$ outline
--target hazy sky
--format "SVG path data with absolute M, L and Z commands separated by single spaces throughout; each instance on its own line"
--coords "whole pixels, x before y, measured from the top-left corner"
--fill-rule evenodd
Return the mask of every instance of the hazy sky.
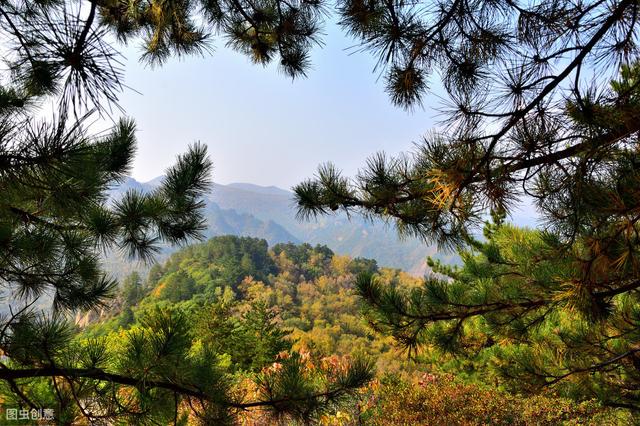
M 424 109 L 409 113 L 391 105 L 377 74 L 373 73 L 374 59 L 367 53 L 355 53 L 345 50 L 354 44 L 335 26 L 326 27 L 325 47 L 314 50 L 313 67 L 307 78 L 293 81 L 278 72 L 276 68 L 254 65 L 244 56 L 225 47 L 223 38 L 216 40 L 214 54 L 203 57 L 188 57 L 181 60 L 173 60 L 159 68 L 148 68 L 138 63 L 139 51 L 134 45 L 126 49 L 126 84 L 140 93 L 128 89 L 121 98 L 121 105 L 138 123 L 139 150 L 132 177 L 144 182 L 159 175 L 189 143 L 198 140 L 208 145 L 215 166 L 213 179 L 219 183 L 246 182 L 288 188 L 313 174 L 319 163 L 332 161 L 352 176 L 369 155 L 381 150 L 393 154 L 406 150 L 435 124 L 436 113 L 433 109 L 440 102 L 436 96 L 427 98 Z

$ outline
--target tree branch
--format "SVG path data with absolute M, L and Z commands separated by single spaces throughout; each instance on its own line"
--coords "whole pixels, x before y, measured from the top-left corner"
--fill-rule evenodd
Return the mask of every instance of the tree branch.
M 71 368 L 44 367 L 40 368 L 18 369 L 0 369 L 0 380 L 10 381 L 14 380 L 41 377 L 54 377 L 58 376 L 78 379 L 83 378 L 111 382 L 129 386 L 165 389 L 179 394 L 204 400 L 211 401 L 212 397 L 201 390 L 170 382 L 153 380 L 140 380 L 135 378 L 107 372 L 97 368 Z M 222 402 L 226 406 L 238 409 L 246 409 L 260 407 L 273 407 L 286 402 L 299 402 L 322 398 L 332 398 L 348 391 L 344 387 L 314 394 L 308 397 L 292 398 L 283 398 L 274 400 L 258 401 L 244 403 L 229 401 Z
M 492 136 L 492 140 L 485 155 L 473 169 L 462 183 L 457 191 L 456 198 L 459 196 L 463 188 L 473 182 L 478 171 L 488 162 L 495 147 L 502 137 L 506 135 L 512 128 L 534 108 L 538 105 L 580 64 L 596 45 L 619 20 L 623 15 L 625 9 L 634 3 L 634 0 L 622 0 L 612 12 L 599 29 L 584 46 L 580 52 L 571 62 L 555 79 L 545 86 L 543 90 L 525 107 L 517 111 L 502 129 L 497 133 Z

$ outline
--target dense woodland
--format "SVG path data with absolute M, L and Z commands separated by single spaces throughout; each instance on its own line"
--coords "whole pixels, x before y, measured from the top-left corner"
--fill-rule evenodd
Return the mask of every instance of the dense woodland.
M 375 378 L 356 393 L 316 415 L 312 420 L 325 424 L 345 425 L 352 424 L 627 424 L 634 419 L 628 411 L 607 407 L 607 394 L 593 393 L 593 386 L 581 393 L 572 387 L 573 381 L 546 389 L 531 389 L 534 382 L 518 380 L 515 384 L 503 370 L 505 365 L 517 366 L 513 359 L 494 361 L 509 356 L 517 358 L 518 344 L 502 342 L 498 354 L 492 347 L 455 357 L 449 345 L 443 348 L 434 345 L 414 353 L 405 350 L 391 337 L 377 332 L 358 293 L 359 281 L 373 276 L 382 287 L 402 291 L 424 291 L 424 281 L 397 270 L 379 267 L 375 261 L 338 255 L 323 246 L 280 244 L 270 247 L 261 239 L 225 236 L 185 248 L 172 256 L 165 264 L 153 266 L 146 278 L 134 272 L 123 280 L 113 304 L 98 314 L 78 318 L 81 324 L 74 329 L 74 341 L 81 346 L 103 342 L 102 349 L 116 359 L 139 333 L 152 332 L 159 317 L 169 316 L 179 323 L 190 354 L 206 351 L 219 374 L 241 399 L 260 398 L 260 385 L 271 370 L 281 368 L 282 359 L 299 356 L 309 370 L 339 369 L 347 359 L 365 359 L 375 366 Z M 540 233 L 507 225 L 494 226 L 490 242 L 508 251 L 504 256 L 526 258 L 540 243 Z M 459 279 L 460 286 L 487 276 L 488 259 L 479 246 L 479 251 L 462 253 L 465 265 L 456 269 L 432 263 L 434 267 Z M 236 420 L 246 424 L 271 424 L 273 417 L 265 417 L 260 407 L 236 413 Z M 476 344 L 487 337 L 487 324 L 476 323 L 468 328 L 465 340 Z M 47 398 L 44 388 L 31 385 L 26 392 L 32 400 Z M 179 407 L 178 418 L 184 423 L 195 416 L 187 407 Z M 169 409 L 153 416 L 159 423 L 170 421 L 174 413 Z M 68 405 L 67 418 L 80 418 L 76 407 Z M 560 327 L 555 322 L 540 329 L 541 336 L 547 335 L 546 327 Z M 284 423 L 293 423 L 293 418 L 283 418 Z M 443 343 L 449 334 L 439 336 Z

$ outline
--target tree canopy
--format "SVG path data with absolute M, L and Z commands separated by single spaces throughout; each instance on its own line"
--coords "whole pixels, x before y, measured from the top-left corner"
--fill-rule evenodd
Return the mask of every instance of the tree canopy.
M 361 425 L 449 424 L 456 425 L 570 424 L 581 421 L 591 424 L 627 425 L 634 419 L 627 411 L 602 406 L 603 396 L 577 392 L 577 386 L 548 387 L 539 395 L 532 395 L 515 386 L 519 392 L 508 392 L 513 385 L 524 380 L 533 392 L 540 383 L 523 376 L 501 376 L 499 368 L 520 366 L 516 349 L 525 350 L 527 345 L 491 346 L 485 341 L 530 338 L 516 334 L 516 325 L 486 330 L 477 317 L 465 321 L 463 335 L 449 337 L 457 342 L 439 346 L 448 336 L 449 327 L 421 332 L 420 342 L 425 344 L 414 358 L 403 356 L 386 333 L 375 333 L 370 324 L 385 332 L 375 315 L 361 315 L 356 287 L 358 274 L 363 272 L 375 276 L 375 285 L 401 293 L 422 291 L 422 280 L 401 271 L 377 266 L 374 260 L 348 258 L 321 246 L 277 244 L 265 250 L 264 242 L 253 238 L 222 236 L 181 250 L 173 255 L 142 286 L 143 299 L 130 308 L 132 315 L 117 304 L 78 333 L 77 339 L 105 339 L 108 353 L 118 354 L 124 342 L 142 330 L 150 334 L 149 320 L 162 312 L 171 312 L 185 322 L 185 339 L 191 346 L 187 359 L 192 360 L 206 348 L 217 376 L 243 402 L 249 402 L 267 390 L 262 375 L 276 372 L 292 358 L 303 362 L 302 375 L 310 374 L 315 379 L 303 386 L 297 382 L 295 370 L 288 371 L 287 385 L 299 389 L 335 389 L 336 373 L 364 355 L 376 365 L 375 379 L 356 392 L 343 392 L 336 404 L 317 407 L 312 419 L 320 424 Z M 541 246 L 536 233 L 507 225 L 493 226 L 491 241 L 502 249 L 504 258 L 523 260 Z M 484 257 L 474 252 L 467 257 L 459 275 L 466 277 L 451 294 L 461 293 L 460 288 L 469 288 L 467 298 L 478 292 L 476 282 L 486 278 Z M 264 254 L 272 261 L 260 264 L 237 285 L 223 278 L 245 257 L 260 257 Z M 163 290 L 176 274 L 191 278 L 195 284 L 181 300 L 172 300 Z M 262 419 L 267 425 L 274 422 L 273 417 L 264 417 L 260 405 L 243 410 L 230 409 L 239 425 Z M 556 325 L 552 321 L 534 333 L 541 346 L 549 339 L 545 356 L 558 350 L 553 338 L 542 333 Z M 516 283 L 507 283 L 495 292 L 506 301 L 519 289 Z M 554 269 L 551 265 L 541 265 L 534 274 L 541 277 Z M 216 257 L 211 255 L 234 246 L 239 248 L 231 255 Z M 499 319 L 510 319 L 518 313 L 504 309 Z M 185 374 L 193 374 L 188 361 L 178 364 Z M 297 418 L 283 414 L 282 423 L 294 425 Z M 543 362 L 544 370 L 555 373 L 558 366 Z M 172 370 L 172 365 L 162 364 L 162 370 Z M 263 280 L 253 278 L 262 270 Z M 574 402 L 568 397 L 578 397 L 584 401 Z M 188 413 L 183 404 L 179 413 Z M 589 374 L 583 373 L 583 380 L 589 380 Z M 597 384 L 595 376 L 589 383 Z
M 408 293 L 378 285 L 374 277 L 364 275 L 359 283 L 360 294 L 371 306 L 371 314 L 381 329 L 412 350 L 431 345 L 441 346 L 450 351 L 488 349 L 521 389 L 555 385 L 573 387 L 575 395 L 596 395 L 611 404 L 637 409 L 635 310 L 640 274 L 640 162 L 640 67 L 637 46 L 637 2 L 535 2 L 524 5 L 513 2 L 451 2 L 438 5 L 439 16 L 430 30 L 436 36 L 427 38 L 428 54 L 408 43 L 380 43 L 374 31 L 368 48 L 387 53 L 382 63 L 400 64 L 398 84 L 392 84 L 398 103 L 410 106 L 420 101 L 426 71 L 440 70 L 450 104 L 442 111 L 446 128 L 427 134 L 411 153 L 391 158 L 381 153 L 372 157 L 353 179 L 344 176 L 333 164 L 322 165 L 315 176 L 295 187 L 299 216 L 304 219 L 341 210 L 395 223 L 399 232 L 437 242 L 442 249 L 461 250 L 465 266 L 460 272 L 433 262 L 434 272 L 448 274 L 450 281 L 429 277 L 422 289 Z M 490 212 L 502 218 L 522 200 L 533 201 L 545 230 L 541 235 L 515 234 L 505 247 L 505 233 L 498 233 L 500 241 L 481 242 L 476 239 L 481 224 Z M 412 3 L 403 9 L 417 11 L 398 18 L 400 22 L 422 22 L 421 5 Z M 487 260 L 475 261 L 469 251 L 477 250 Z M 421 43 L 421 36 L 411 33 L 409 40 Z M 520 246 L 522 239 L 531 239 L 531 247 Z M 481 330 L 470 334 L 471 323 Z M 510 351 L 505 361 L 499 356 Z
M 415 357 L 428 348 L 437 348 L 437 352 L 425 356 L 446 359 L 453 356 L 465 360 L 483 381 L 490 382 L 497 380 L 516 392 L 538 392 L 552 388 L 566 396 L 581 399 L 596 398 L 608 405 L 638 410 L 640 396 L 637 391 L 640 378 L 637 373 L 639 328 L 637 280 L 637 273 L 631 272 L 619 286 L 605 285 L 590 288 L 580 285 L 583 270 L 575 258 L 566 254 L 564 246 L 556 235 L 543 231 L 517 228 L 497 220 L 485 227 L 485 241 L 474 240 L 466 249 L 460 250 L 463 266 L 453 267 L 432 261 L 431 266 L 438 275 L 426 279 L 421 286 L 408 290 L 387 285 L 373 274 L 361 274 L 357 282 L 359 295 L 367 302 L 367 316 L 377 329 L 393 337 Z M 582 249 L 579 243 L 575 250 L 580 253 Z

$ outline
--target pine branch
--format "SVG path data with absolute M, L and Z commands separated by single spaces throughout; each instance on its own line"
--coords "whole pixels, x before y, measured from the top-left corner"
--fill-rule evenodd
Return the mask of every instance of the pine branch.
M 599 371 L 606 367 L 610 365 L 615 364 L 623 360 L 640 352 L 640 349 L 632 349 L 614 357 L 600 363 L 592 365 L 590 367 L 572 370 L 565 374 L 559 376 L 555 376 L 552 380 L 546 382 L 544 386 L 551 386 L 573 375 L 583 373 Z
M 23 36 L 20 31 L 13 22 L 8 14 L 4 9 L 5 8 L 0 7 L 0 12 L 7 22 L 11 28 L 14 36 L 17 38 L 28 59 L 32 66 L 35 66 L 36 62 L 29 49 L 25 41 Z
M 90 11 L 84 26 L 83 30 L 82 30 L 74 48 L 74 56 L 79 57 L 83 49 L 88 35 L 94 20 L 96 13 L 97 4 L 97 0 L 90 0 Z
M 479 170 L 483 168 L 489 161 L 498 142 L 522 119 L 532 110 L 542 103 L 553 90 L 577 67 L 582 64 L 586 57 L 596 45 L 620 19 L 628 7 L 635 4 L 636 0 L 622 0 L 603 23 L 598 30 L 584 46 L 572 61 L 567 65 L 563 71 L 559 74 L 548 84 L 544 88 L 525 108 L 520 109 L 514 113 L 505 126 L 497 133 L 491 136 L 491 142 L 484 155 L 461 184 L 455 197 L 457 199 L 461 193 L 462 189 L 467 187 L 475 178 Z
M 164 389 L 186 396 L 208 401 L 217 402 L 218 400 L 210 395 L 198 389 L 175 383 L 163 381 L 140 379 L 107 372 L 97 368 L 75 368 L 43 367 L 41 368 L 19 369 L 0 368 L 0 380 L 10 381 L 24 379 L 42 377 L 61 377 L 79 379 L 90 379 L 149 389 L 153 388 Z M 261 401 L 243 402 L 224 401 L 223 404 L 229 407 L 243 410 L 261 407 L 274 407 L 289 402 L 303 402 L 326 398 L 333 399 L 338 396 L 353 391 L 349 388 L 339 388 L 328 391 L 316 393 L 303 398 L 285 398 Z

